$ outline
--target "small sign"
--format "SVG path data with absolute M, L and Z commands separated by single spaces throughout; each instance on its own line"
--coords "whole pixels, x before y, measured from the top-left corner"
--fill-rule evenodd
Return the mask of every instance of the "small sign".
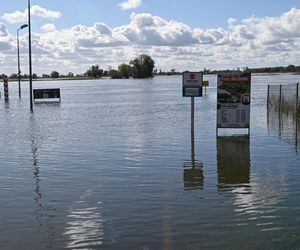
M 203 81 L 202 84 L 203 87 L 208 87 L 209 85 L 209 81 Z
M 201 72 L 183 72 L 183 97 L 201 97 L 202 95 L 202 91 L 203 73 Z
M 59 99 L 59 102 L 61 97 L 60 94 L 60 90 L 59 88 L 55 88 L 53 89 L 34 89 L 33 92 L 34 96 L 34 100 L 41 99 Z

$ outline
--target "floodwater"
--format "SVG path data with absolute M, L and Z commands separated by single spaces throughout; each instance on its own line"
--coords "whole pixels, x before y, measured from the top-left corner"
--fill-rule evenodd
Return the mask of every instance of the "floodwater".
M 181 76 L 158 77 L 148 80 L 110 80 L 34 82 L 34 87 L 61 87 L 62 100 L 61 104 L 35 104 L 33 114 L 29 113 L 28 82 L 22 83 L 23 98 L 19 101 L 17 83 L 9 84 L 10 100 L 6 105 L 0 98 L 0 205 L 0 249 L 144 249 L 300 249 L 300 168 L 297 123 L 286 115 L 280 117 L 275 113 L 268 114 L 266 107 L 267 84 L 294 83 L 300 80 L 300 75 L 280 75 L 252 76 L 251 131 L 250 138 L 244 136 L 222 137 L 228 130 L 219 132 L 220 137 L 216 138 L 216 76 L 204 76 L 210 83 L 205 96 L 195 99 L 195 141 L 191 142 L 190 98 L 182 98 Z

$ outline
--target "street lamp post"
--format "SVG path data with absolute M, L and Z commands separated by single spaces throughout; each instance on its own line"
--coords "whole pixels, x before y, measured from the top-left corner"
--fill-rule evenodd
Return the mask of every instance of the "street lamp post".
M 19 93 L 19 98 L 21 98 L 21 83 L 20 85 L 21 80 L 21 76 L 20 73 L 21 75 L 20 66 L 20 62 L 19 47 L 19 30 L 23 29 L 29 26 L 27 24 L 23 24 L 25 25 L 19 26 L 21 27 L 17 29 L 17 46 L 18 62 L 18 77 Z
M 33 112 L 33 101 L 32 84 L 32 66 L 31 49 L 31 24 L 30 7 L 30 0 L 28 0 L 28 24 L 29 30 L 28 28 L 29 34 L 29 77 L 30 95 L 30 111 Z

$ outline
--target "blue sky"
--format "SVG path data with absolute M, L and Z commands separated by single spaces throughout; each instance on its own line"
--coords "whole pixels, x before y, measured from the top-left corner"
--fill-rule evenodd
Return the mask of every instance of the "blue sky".
M 35 6 L 32 17 L 33 45 L 35 54 L 34 61 L 37 73 L 47 73 L 59 65 L 64 64 L 67 70 L 82 73 L 92 64 L 99 64 L 102 68 L 115 67 L 122 62 L 126 62 L 141 53 L 147 53 L 154 57 L 157 67 L 164 69 L 175 68 L 179 70 L 211 68 L 233 68 L 247 66 L 273 66 L 289 64 L 300 64 L 298 53 L 299 46 L 300 12 L 300 1 L 292 0 L 266 0 L 262 1 L 214 0 L 207 1 L 187 0 L 87 0 L 83 1 L 67 0 L 31 0 L 31 5 Z M 24 17 L 27 4 L 27 0 L 12 0 L 0 2 L 0 59 L 1 71 L 14 72 L 16 46 L 15 39 L 16 29 L 22 24 L 27 22 Z M 27 36 L 25 29 L 21 34 L 21 51 L 26 54 Z M 121 4 L 127 2 L 127 8 L 122 8 Z M 24 58 L 24 67 L 28 64 Z

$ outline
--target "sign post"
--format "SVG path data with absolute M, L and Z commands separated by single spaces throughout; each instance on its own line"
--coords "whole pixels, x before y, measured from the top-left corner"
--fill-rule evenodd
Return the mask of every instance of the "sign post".
M 194 143 L 194 122 L 195 104 L 194 97 L 202 97 L 202 91 L 203 73 L 201 72 L 183 72 L 183 85 L 182 93 L 183 97 L 191 97 L 191 139 L 192 155 L 194 155 L 194 148 L 195 150 Z
M 219 74 L 218 77 L 217 104 L 217 136 L 218 134 L 218 128 L 248 128 L 248 134 L 250 134 L 250 104 L 251 98 L 250 94 L 251 90 L 251 73 L 227 73 L 223 74 Z

